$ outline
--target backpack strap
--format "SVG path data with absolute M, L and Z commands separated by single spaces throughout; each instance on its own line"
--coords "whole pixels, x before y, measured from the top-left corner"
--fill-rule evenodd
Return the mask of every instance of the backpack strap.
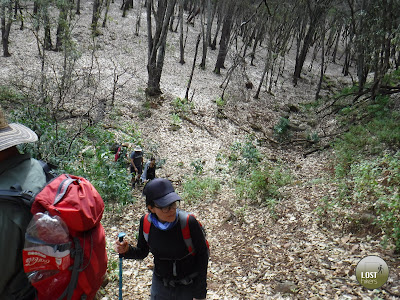
M 189 225 L 189 218 L 191 214 L 181 210 L 179 210 L 178 213 L 179 222 L 181 227 L 182 235 L 186 246 L 189 252 L 189 255 L 193 255 L 194 256 L 196 252 L 195 251 L 193 243 L 191 236 Z M 147 213 L 144 218 L 143 223 L 143 234 L 146 241 L 147 242 L 148 242 L 150 229 L 152 221 L 151 220 L 150 213 Z
M 147 242 L 148 242 L 150 229 L 152 221 L 151 220 L 150 213 L 147 213 L 144 218 L 143 223 L 143 234 L 146 241 Z
M 26 206 L 30 209 L 34 200 L 34 195 L 32 192 L 28 191 L 23 191 L 20 185 L 15 185 L 17 186 L 12 186 L 11 189 L 0 189 L 0 201 L 4 201 L 16 203 L 21 203 Z
M 57 169 L 57 166 L 54 165 L 41 160 L 38 160 L 38 161 L 42 167 L 44 172 L 46 176 L 46 182 L 48 182 L 52 179 L 56 177 L 57 175 L 54 170 Z
M 72 272 L 70 281 L 67 287 L 64 291 L 62 295 L 58 298 L 58 300 L 62 300 L 66 298 L 67 296 L 67 300 L 71 300 L 72 297 L 75 289 L 77 285 L 79 274 L 82 270 L 81 267 L 83 263 L 83 249 L 80 243 L 79 238 L 75 237 L 73 238 L 75 247 L 74 252 L 74 263 L 72 268 Z
M 195 251 L 192 240 L 189 225 L 189 218 L 191 214 L 188 213 L 184 211 L 179 210 L 178 212 L 178 216 L 184 241 L 188 249 L 189 253 L 190 254 L 194 256 L 195 255 Z

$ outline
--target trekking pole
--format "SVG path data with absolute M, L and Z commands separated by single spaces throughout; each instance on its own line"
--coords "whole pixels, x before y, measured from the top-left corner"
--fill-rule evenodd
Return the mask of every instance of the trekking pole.
M 122 264 L 123 258 L 122 254 L 119 254 L 119 300 L 122 300 Z M 124 232 L 120 232 L 118 236 L 120 244 L 122 241 L 126 234 Z

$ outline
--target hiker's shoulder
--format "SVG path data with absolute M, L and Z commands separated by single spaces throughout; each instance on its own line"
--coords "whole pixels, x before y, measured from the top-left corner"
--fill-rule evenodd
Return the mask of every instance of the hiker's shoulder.
M 25 190 L 29 190 L 35 193 L 39 191 L 46 183 L 46 176 L 42 166 L 39 161 L 35 159 L 28 156 L 17 156 L 11 160 L 14 162 L 8 169 L 1 174 L 0 179 L 0 189 L 7 189 L 11 186 L 18 184 Z M 7 162 L 10 163 L 11 161 Z

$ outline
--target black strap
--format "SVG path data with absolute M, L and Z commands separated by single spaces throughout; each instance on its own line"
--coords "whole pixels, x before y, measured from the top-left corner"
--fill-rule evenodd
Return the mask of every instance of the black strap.
M 5 189 L 0 189 L 0 201 L 15 203 L 21 203 L 25 205 L 29 208 L 32 206 L 34 195 L 32 192 L 28 191 L 22 191 L 22 190 L 21 186 L 17 185 L 12 187 L 10 188 L 12 189 L 3 190 Z
M 75 289 L 77 285 L 79 274 L 81 271 L 81 266 L 83 263 L 83 248 L 82 248 L 80 243 L 79 238 L 75 237 L 73 238 L 75 247 L 74 252 L 74 264 L 73 266 L 71 278 L 69 283 L 67 287 L 64 291 L 62 295 L 57 299 L 59 300 L 63 300 L 66 296 L 68 300 L 70 300 L 72 297 Z

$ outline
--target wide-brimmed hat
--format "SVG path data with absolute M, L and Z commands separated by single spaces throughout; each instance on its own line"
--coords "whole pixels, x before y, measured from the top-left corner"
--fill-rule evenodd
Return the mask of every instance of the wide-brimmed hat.
M 141 152 L 142 150 L 143 149 L 139 146 L 137 144 L 134 148 L 134 151 L 137 152 Z
M 4 112 L 0 106 L 0 151 L 2 151 L 9 148 L 20 144 L 34 142 L 38 140 L 36 133 L 27 127 L 23 125 L 18 123 L 14 123 L 8 124 L 5 118 Z
M 176 201 L 181 201 L 180 195 L 176 194 L 171 182 L 169 180 L 162 178 L 156 178 L 147 183 L 144 189 L 143 193 L 146 197 L 147 202 L 155 201 L 153 202 L 159 207 L 166 207 Z

